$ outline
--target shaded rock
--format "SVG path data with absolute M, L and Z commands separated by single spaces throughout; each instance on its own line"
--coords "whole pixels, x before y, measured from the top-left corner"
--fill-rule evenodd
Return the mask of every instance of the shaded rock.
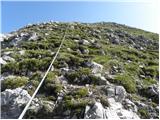
M 68 82 L 66 78 L 62 75 L 57 78 L 63 83 L 61 84 L 67 84 Z
M 106 55 L 104 50 L 100 50 L 99 53 L 101 55 Z
M 70 110 L 67 110 L 63 112 L 63 115 L 68 116 L 72 113 L 71 112 Z
M 134 102 L 137 107 L 139 108 L 143 108 L 147 107 L 147 105 L 139 101 L 136 101 Z
M 96 102 L 92 107 L 88 106 L 86 106 L 85 112 L 84 119 L 104 119 L 103 113 L 104 111 L 104 109 L 101 103 L 100 102 Z
M 67 68 L 60 68 L 60 71 L 62 75 L 64 75 L 71 69 Z
M 96 48 L 100 48 L 103 47 L 99 44 L 94 42 L 93 44 L 92 42 L 92 47 Z
M 149 96 L 158 96 L 159 94 L 159 92 L 156 86 L 154 85 L 150 86 L 146 89 L 146 91 L 147 93 L 151 95 Z
M 109 98 L 113 98 L 117 101 L 115 102 L 122 102 L 126 96 L 127 94 L 127 93 L 124 87 L 122 86 L 115 86 L 111 84 L 109 85 L 111 86 L 107 86 L 103 88 L 103 91 L 106 92 L 107 97 Z
M 105 79 L 105 77 L 100 74 L 95 74 L 94 76 L 98 77 L 100 80 L 99 81 L 99 85 L 106 85 L 110 83 Z
M 124 87 L 122 86 L 116 86 L 115 89 L 116 101 L 118 102 L 122 102 L 122 101 L 126 96 L 126 91 Z
M 129 110 L 131 109 L 133 112 L 137 112 L 137 107 L 133 102 L 128 99 L 125 99 L 122 104 L 123 104 L 126 109 Z
M 109 86 L 102 89 L 106 92 L 107 97 L 114 97 L 115 95 L 115 88 L 113 86 Z
M 147 97 L 147 98 L 151 98 L 154 102 L 159 103 L 159 93 L 158 86 L 154 85 L 150 85 L 152 86 L 148 86 L 147 88 L 144 88 L 140 90 L 140 94 Z
M 119 37 L 113 34 L 114 33 L 111 33 L 107 34 L 109 35 L 109 39 L 111 43 L 116 44 L 120 44 L 120 42 Z
M 82 54 L 89 54 L 89 50 L 87 49 L 84 49 L 80 50 Z

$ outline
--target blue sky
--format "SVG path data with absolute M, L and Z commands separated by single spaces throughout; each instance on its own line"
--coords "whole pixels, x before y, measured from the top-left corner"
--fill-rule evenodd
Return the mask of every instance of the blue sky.
M 70 22 L 74 21 L 83 22 L 98 22 L 102 21 L 109 22 L 115 22 L 135 27 L 154 32 L 158 32 L 158 12 L 156 4 L 142 2 L 144 3 L 134 2 L 96 2 L 72 2 L 74 1 L 66 2 L 41 2 L 25 1 L 27 2 L 9 1 L 3 1 L 1 4 L 2 15 L 1 18 L 2 29 L 2 33 L 7 33 L 18 29 L 30 23 L 32 23 L 43 22 L 52 20 L 55 21 Z

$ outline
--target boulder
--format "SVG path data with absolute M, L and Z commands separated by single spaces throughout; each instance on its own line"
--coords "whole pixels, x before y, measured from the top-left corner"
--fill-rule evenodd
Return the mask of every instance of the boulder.
M 89 45 L 91 43 L 87 41 L 89 40 L 82 39 L 82 40 L 77 41 L 79 42 L 79 44 L 85 45 Z
M 5 55 L 1 57 L 6 61 L 14 62 L 15 60 L 15 59 L 9 56 Z
M 105 119 L 103 115 L 104 109 L 101 103 L 99 102 L 95 102 L 95 103 L 92 107 L 88 106 L 86 106 L 85 112 L 84 119 Z
M 23 50 L 19 51 L 20 56 L 21 55 L 24 55 L 25 54 L 25 50 Z
M 115 95 L 115 88 L 113 86 L 109 86 L 105 88 L 104 89 L 105 93 L 106 91 L 107 97 L 114 97 Z
M 64 75 L 71 69 L 67 68 L 60 68 L 60 71 L 62 75 Z
M 92 43 L 92 47 L 99 49 L 102 47 L 100 44 L 95 42 L 96 43 Z
M 67 84 L 68 82 L 68 80 L 62 75 L 57 78 L 61 81 L 62 84 Z
M 114 39 L 112 39 L 112 43 L 115 44 L 119 44 L 120 42 L 120 40 L 116 38 Z
M 0 64 L 4 65 L 8 63 L 0 57 Z
M 116 96 L 115 97 L 117 102 L 122 102 L 122 99 L 123 101 L 126 96 L 127 95 L 126 92 L 125 88 L 122 86 L 116 86 L 115 89 L 115 94 Z
M 89 54 L 89 50 L 87 49 L 84 49 L 80 50 L 82 54 Z
M 12 90 L 10 89 L 6 89 L 5 91 L 1 92 L 1 115 L 2 119 L 14 119 L 18 118 L 22 111 L 24 106 L 25 106 L 30 99 L 31 97 L 26 90 L 24 90 L 21 88 L 17 88 Z
M 87 66 L 92 68 L 92 72 L 93 74 L 97 73 L 101 73 L 103 69 L 103 65 L 99 64 L 95 62 L 87 62 L 86 64 Z
M 157 85 L 153 84 L 155 85 L 151 85 L 146 88 L 141 89 L 140 94 L 141 92 L 141 95 L 148 97 L 146 98 L 151 98 L 154 102 L 158 103 L 159 101 L 159 92 L 158 87 L 159 89 L 158 85 Z
M 159 94 L 159 92 L 156 86 L 152 85 L 153 86 L 149 86 L 146 90 L 147 93 L 151 96 L 158 96 Z
M 109 39 L 111 43 L 116 44 L 120 44 L 120 41 L 118 36 L 112 33 L 109 34 Z
M 115 102 L 122 102 L 126 96 L 127 94 L 127 93 L 124 87 L 122 86 L 115 86 L 111 84 L 109 86 L 105 86 L 103 89 L 104 93 L 105 91 L 108 98 L 113 98 L 117 101 Z

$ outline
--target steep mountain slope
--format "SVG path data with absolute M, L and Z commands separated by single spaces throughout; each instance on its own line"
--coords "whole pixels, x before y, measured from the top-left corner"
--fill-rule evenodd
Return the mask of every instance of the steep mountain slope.
M 0 63 L 1 61 L 1 85 L 2 83 L 1 90 L 2 98 L 1 102 L 2 112 L 2 118 L 17 118 L 35 90 L 51 62 L 61 42 L 65 29 L 66 31 L 66 37 L 64 43 L 56 60 L 44 83 L 26 114 L 24 118 L 113 118 L 159 118 L 159 90 L 158 86 L 159 78 L 158 63 L 159 59 L 158 42 L 158 34 L 153 33 L 130 27 L 114 23 L 95 23 L 91 24 L 83 23 L 69 23 L 49 22 L 45 23 L 29 25 L 9 34 L 4 35 L 1 44 L 2 49 Z

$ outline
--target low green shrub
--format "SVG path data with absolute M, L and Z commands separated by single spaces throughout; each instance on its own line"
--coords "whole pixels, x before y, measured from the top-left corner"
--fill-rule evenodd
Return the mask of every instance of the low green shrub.
M 123 88 L 125 88 L 127 92 L 131 93 L 135 93 L 136 91 L 136 84 L 132 76 L 128 74 L 124 73 L 126 74 L 121 75 L 117 75 L 113 81 L 114 83 L 119 84 L 123 86 L 125 87 Z
M 89 81 L 88 78 L 89 80 L 88 76 L 90 75 L 91 71 L 89 68 L 81 68 L 76 71 L 69 73 L 65 75 L 69 82 L 73 84 L 73 83 L 78 84 L 85 84 L 86 82 L 86 85 Z M 75 79 L 78 79 L 78 81 L 75 81 Z M 83 79 L 82 77 L 83 75 Z
M 148 86 L 156 83 L 157 81 L 155 79 L 149 78 L 144 78 L 143 81 L 143 85 Z
M 5 65 L 2 65 L 1 67 L 1 71 L 2 73 L 9 72 L 11 74 L 18 74 L 20 72 L 19 65 L 19 64 L 14 62 L 10 62 Z
M 81 97 L 84 97 L 88 95 L 88 89 L 86 88 L 82 88 L 78 89 L 78 91 L 74 94 L 79 96 Z
M 146 76 L 151 76 L 153 78 L 159 75 L 159 73 L 158 66 L 149 66 L 144 68 L 143 69 L 143 70 Z
M 56 78 L 56 74 L 53 72 L 49 72 L 47 76 L 41 89 L 41 91 L 48 94 L 49 95 L 56 95 L 61 91 L 63 87 L 60 83 Z
M 97 56 L 99 55 L 95 56 L 94 55 L 93 61 L 97 62 L 98 63 L 104 65 L 111 59 L 110 56 L 105 55 L 101 56 Z
M 88 101 L 86 100 L 80 99 L 78 100 L 65 100 L 64 102 L 67 109 L 75 109 L 85 107 L 88 103 Z
M 48 67 L 50 63 L 52 58 L 50 57 L 45 57 L 47 58 L 39 59 L 31 58 L 27 58 L 19 62 L 19 68 L 21 72 L 23 72 L 27 73 L 29 71 L 36 72 L 38 70 L 43 70 L 41 71 L 46 70 L 47 70 Z
M 110 105 L 107 98 L 106 98 L 102 96 L 101 98 L 100 96 L 100 102 L 101 102 L 103 106 L 109 107 Z
M 136 76 L 137 75 L 141 74 L 139 72 L 141 71 L 139 67 L 140 66 L 133 62 L 131 63 L 129 63 L 125 65 L 125 71 L 126 71 L 131 74 Z
M 139 109 L 138 112 L 141 116 L 141 118 L 145 119 L 149 119 L 149 114 L 147 110 L 143 108 L 141 109 Z
M 95 85 L 99 84 L 100 78 L 96 76 L 91 73 L 91 69 L 89 68 L 81 68 L 76 71 L 66 74 L 65 77 L 68 79 L 69 83 L 82 85 L 89 84 L 94 84 Z
M 24 86 L 25 85 L 28 83 L 28 78 L 23 76 L 24 77 L 14 76 L 12 77 L 10 77 L 5 80 L 2 81 L 2 91 L 6 89 L 13 89 Z

